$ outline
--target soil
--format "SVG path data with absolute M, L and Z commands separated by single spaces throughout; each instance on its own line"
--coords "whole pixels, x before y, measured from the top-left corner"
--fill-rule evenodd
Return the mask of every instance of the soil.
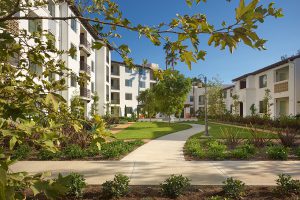
M 292 195 L 286 197 L 280 196 L 274 192 L 275 186 L 246 186 L 246 193 L 242 199 L 245 200 L 282 200 L 286 199 L 293 200 L 299 200 L 300 196 L 295 195 L 291 194 Z M 164 197 L 161 192 L 159 186 L 130 186 L 130 193 L 126 196 L 119 199 L 124 200 L 167 200 L 171 198 Z M 223 197 L 222 186 L 192 186 L 188 191 L 176 199 L 180 200 L 206 200 L 213 196 L 219 196 Z M 83 197 L 79 199 L 88 200 L 100 200 L 105 199 L 102 194 L 101 190 L 101 186 L 97 185 L 91 185 L 86 188 L 83 193 Z M 29 199 L 44 200 L 45 198 L 44 196 L 40 195 L 34 198 L 28 193 L 26 194 L 29 195 Z M 71 197 L 64 197 L 60 199 L 69 200 L 74 200 L 77 198 Z

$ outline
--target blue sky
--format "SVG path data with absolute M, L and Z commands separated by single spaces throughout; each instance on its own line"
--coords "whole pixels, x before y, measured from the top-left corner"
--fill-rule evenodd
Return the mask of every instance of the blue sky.
M 222 51 L 217 48 L 207 46 L 207 37 L 203 36 L 200 40 L 200 48 L 207 51 L 208 54 L 205 61 L 200 61 L 192 66 L 192 70 L 188 70 L 187 66 L 180 63 L 176 68 L 187 76 L 193 77 L 202 74 L 212 77 L 218 76 L 224 83 L 230 83 L 233 78 L 252 71 L 266 66 L 275 62 L 279 61 L 281 56 L 286 54 L 289 55 L 296 53 L 300 46 L 300 0 L 273 0 L 275 7 L 279 7 L 283 8 L 284 18 L 274 19 L 276 18 L 268 18 L 263 25 L 261 23 L 257 32 L 262 38 L 269 40 L 266 44 L 267 50 L 263 51 L 254 50 L 241 44 L 233 54 L 230 54 L 228 50 Z M 221 24 L 223 20 L 229 22 L 234 19 L 234 9 L 238 4 L 239 0 L 234 0 L 230 3 L 224 0 L 210 0 L 197 6 L 190 8 L 185 4 L 185 0 L 117 0 L 116 2 L 119 4 L 124 16 L 130 19 L 135 24 L 154 25 L 163 22 L 168 22 L 178 13 L 182 15 L 186 14 L 201 13 L 206 14 L 208 21 L 212 24 L 217 25 Z M 125 43 L 129 45 L 132 51 L 131 55 L 137 64 L 141 64 L 143 59 L 148 59 L 148 61 L 159 64 L 161 68 L 164 68 L 164 52 L 162 47 L 153 46 L 148 40 L 143 38 L 139 39 L 137 33 L 120 30 L 123 37 L 117 44 Z M 114 52 L 111 59 L 119 61 L 122 59 Z M 265 4 L 271 3 L 271 0 L 261 0 Z

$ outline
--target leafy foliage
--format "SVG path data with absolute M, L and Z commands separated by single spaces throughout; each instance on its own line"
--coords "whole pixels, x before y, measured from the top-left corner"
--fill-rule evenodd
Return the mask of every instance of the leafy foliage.
M 267 151 L 266 152 L 269 158 L 275 160 L 287 160 L 288 156 L 288 149 L 282 146 L 278 145 L 274 145 L 274 146 L 267 147 Z
M 105 196 L 107 198 L 119 198 L 125 196 L 129 191 L 129 184 L 130 180 L 128 176 L 120 174 L 117 174 L 112 181 L 106 181 L 106 182 L 102 184 L 103 188 L 103 196 Z
M 245 183 L 242 182 L 242 181 L 234 179 L 231 177 L 229 178 L 227 178 L 226 181 L 222 182 L 224 183 L 223 190 L 225 194 L 226 197 L 234 199 L 241 199 L 244 194 L 245 196 Z
M 14 152 L 13 153 L 12 158 L 16 159 L 20 159 L 20 160 L 28 158 L 29 155 L 31 151 L 31 147 L 30 146 L 26 144 L 21 144 L 23 145 L 18 146 Z
M 298 131 L 297 131 L 290 129 L 286 129 L 284 130 L 279 130 L 278 133 L 279 138 L 283 146 L 287 147 L 291 147 L 295 146 L 296 138 L 297 134 L 298 136 L 300 132 Z
M 66 177 L 69 179 L 66 185 L 67 189 L 67 194 L 73 196 L 77 197 L 81 197 L 83 190 L 86 186 L 85 180 L 83 176 L 77 173 L 71 173 Z
M 190 181 L 188 178 L 181 175 L 171 175 L 171 176 L 164 181 L 164 182 L 160 184 L 162 191 L 164 195 L 171 198 L 175 198 L 181 195 L 190 185 Z
M 294 180 L 290 175 L 284 174 L 280 174 L 278 179 L 276 181 L 277 187 L 275 190 L 279 195 L 284 196 L 289 196 L 293 194 L 300 194 L 300 181 L 298 180 Z

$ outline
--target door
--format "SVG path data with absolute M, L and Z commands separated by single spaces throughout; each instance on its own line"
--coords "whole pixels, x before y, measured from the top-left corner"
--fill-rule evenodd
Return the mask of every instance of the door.
M 240 116 L 243 117 L 243 102 L 240 102 L 240 107 L 239 108 L 240 112 Z

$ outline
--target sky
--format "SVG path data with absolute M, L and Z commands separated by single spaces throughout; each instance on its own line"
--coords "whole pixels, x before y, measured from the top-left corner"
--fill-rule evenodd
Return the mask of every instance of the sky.
M 206 60 L 193 64 L 191 70 L 183 63 L 179 63 L 175 68 L 188 77 L 196 77 L 201 73 L 209 78 L 217 77 L 224 83 L 231 83 L 231 80 L 239 76 L 272 64 L 280 60 L 283 55 L 291 55 L 296 53 L 300 48 L 300 0 L 273 0 L 276 8 L 282 8 L 285 16 L 282 18 L 276 19 L 270 16 L 263 24 L 259 24 L 257 32 L 262 38 L 269 40 L 265 45 L 267 50 L 263 51 L 255 50 L 241 43 L 232 55 L 228 49 L 222 51 L 218 48 L 207 46 L 207 36 L 200 37 L 200 49 L 207 51 Z M 237 7 L 239 0 L 234 0 L 230 3 L 224 0 L 208 0 L 207 3 L 201 3 L 197 6 L 189 7 L 185 4 L 185 0 L 115 0 L 119 5 L 124 17 L 128 18 L 135 24 L 152 25 L 156 25 L 162 22 L 168 22 L 179 13 L 180 15 L 189 14 L 201 13 L 206 15 L 209 23 L 214 24 L 217 28 L 224 20 L 229 23 L 233 21 L 235 16 L 234 9 Z M 138 37 L 137 33 L 120 30 L 123 38 L 117 41 L 117 44 L 127 43 L 132 51 L 131 56 L 137 64 L 141 64 L 144 58 L 150 62 L 159 64 L 161 68 L 165 69 L 165 55 L 162 47 L 156 47 L 147 39 Z M 115 51 L 112 55 L 112 60 L 122 61 Z M 272 1 L 269 0 L 261 0 L 261 3 L 266 5 Z

